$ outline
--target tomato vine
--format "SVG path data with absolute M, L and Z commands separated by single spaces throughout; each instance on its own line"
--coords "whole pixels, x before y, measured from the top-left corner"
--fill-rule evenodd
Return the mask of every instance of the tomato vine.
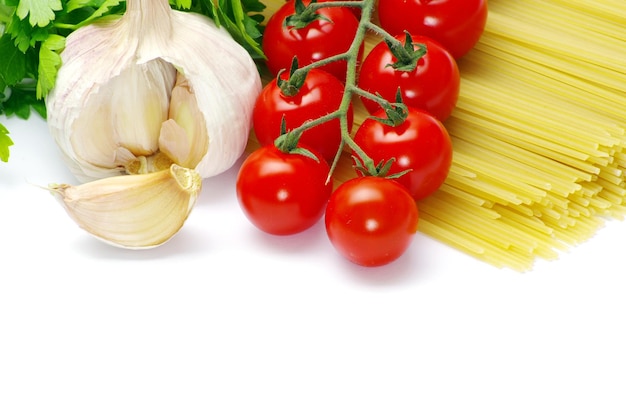
M 335 119 L 340 119 L 342 142 L 332 162 L 330 171 L 331 176 L 337 166 L 343 152 L 343 147 L 347 145 L 360 159 L 365 169 L 373 176 L 381 175 L 381 171 L 371 158 L 355 143 L 350 134 L 350 128 L 348 116 L 354 96 L 364 97 L 375 102 L 390 112 L 397 114 L 397 109 L 401 108 L 400 114 L 406 113 L 405 105 L 401 102 L 392 102 L 377 95 L 360 88 L 357 84 L 357 67 L 359 54 L 368 32 L 373 32 L 382 37 L 385 42 L 401 59 L 403 66 L 396 69 L 403 70 L 410 70 L 423 55 L 427 53 L 425 45 L 417 45 L 417 51 L 413 52 L 413 44 L 408 36 L 406 43 L 402 42 L 371 21 L 375 3 L 374 0 L 310 2 L 306 7 L 302 6 L 302 0 L 296 0 L 296 4 L 301 4 L 295 9 L 307 15 L 306 19 L 310 21 L 310 15 L 323 8 L 342 7 L 361 8 L 359 25 L 349 49 L 343 53 L 321 59 L 300 67 L 292 67 L 289 79 L 300 80 L 306 77 L 307 73 L 313 69 L 322 68 L 331 63 L 339 61 L 346 61 L 347 65 L 343 98 L 338 109 L 323 116 L 307 121 L 286 133 L 298 136 L 310 129 Z
M 455 57 L 438 42 L 422 34 L 404 30 L 404 34 L 391 33 L 373 21 L 376 0 L 288 0 L 268 19 L 263 41 L 267 67 L 276 78 L 266 86 L 257 103 L 253 126 L 262 147 L 270 146 L 289 155 L 298 144 L 321 153 L 319 141 L 323 141 L 324 157 L 317 162 L 329 165 L 325 186 L 330 183 L 343 155 L 351 154 L 357 177 L 341 184 L 331 194 L 326 207 L 325 220 L 327 235 L 337 250 L 353 262 L 368 266 L 381 265 L 396 259 L 404 252 L 417 229 L 418 213 L 417 202 L 433 193 L 443 184 L 451 166 L 452 143 L 443 123 L 456 105 L 460 86 L 460 76 Z M 369 115 L 353 135 L 353 104 L 360 98 Z M 239 193 L 244 210 L 253 220 L 258 219 L 244 203 L 256 191 L 250 183 L 250 190 L 242 189 Z M 320 87 L 320 72 L 327 72 L 342 83 Z M 273 196 L 274 192 L 266 197 L 269 212 L 272 205 L 279 211 L 285 203 Z M 381 39 L 367 54 L 362 54 L 367 35 Z M 278 116 L 283 116 L 280 133 L 268 140 L 268 130 L 277 131 Z M 335 129 L 321 129 L 339 123 L 340 141 L 335 143 Z M 271 184 L 283 194 L 287 193 L 277 178 Z M 319 190 L 323 184 L 308 181 L 311 191 Z M 338 63 L 345 63 L 341 73 L 337 73 Z M 299 154 L 307 157 L 308 150 Z M 337 104 L 339 90 L 342 98 Z M 404 222 L 397 218 L 411 218 Z

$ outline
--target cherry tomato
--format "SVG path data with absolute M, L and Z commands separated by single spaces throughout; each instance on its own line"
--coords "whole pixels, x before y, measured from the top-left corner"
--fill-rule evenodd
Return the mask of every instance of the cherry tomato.
M 332 181 L 327 181 L 329 167 L 325 160 L 317 155 L 319 160 L 298 154 L 285 153 L 273 146 L 265 146 L 253 151 L 244 161 L 238 173 L 236 185 L 236 191 L 239 204 L 247 218 L 258 228 L 267 233 L 277 235 L 288 235 L 301 232 L 311 227 L 322 217 L 327 202 L 332 191 Z
M 332 194 L 327 204 L 325 216 L 325 225 L 328 237 L 335 249 L 342 255 L 354 263 L 364 266 L 378 266 L 387 264 L 399 258 L 410 246 L 418 227 L 418 209 L 416 203 L 406 189 L 393 180 L 371 176 L 364 176 L 351 179 L 341 184 Z
M 322 70 L 312 69 L 308 73 L 302 86 L 296 95 L 290 96 L 283 94 L 275 79 L 267 84 L 257 98 L 253 111 L 253 126 L 256 137 L 261 145 L 272 145 L 281 132 L 281 123 L 284 115 L 287 132 L 302 125 L 305 121 L 321 117 L 338 109 L 343 98 L 344 86 L 336 77 Z M 336 156 L 341 140 L 341 132 L 339 118 L 321 124 L 305 131 L 300 138 L 300 144 L 316 149 L 321 154 L 323 158 L 329 162 Z M 353 110 L 351 105 L 347 114 L 349 133 L 353 124 Z M 288 75 L 284 71 L 282 77 L 286 79 Z
M 435 192 L 440 187 L 447 177 L 451 165 L 453 152 L 451 139 L 444 125 L 437 119 L 427 112 L 409 107 L 407 119 L 399 126 L 390 126 L 372 118 L 367 118 L 355 133 L 354 141 L 377 165 L 382 161 L 396 159 L 388 173 L 393 174 L 411 169 L 410 171 L 395 179 L 399 183 L 405 186 L 414 199 L 419 200 L 423 199 Z M 385 111 L 381 109 L 375 116 L 385 118 Z
M 302 28 L 290 27 L 285 24 L 285 19 L 295 13 L 295 0 L 288 0 L 268 19 L 264 31 L 262 47 L 267 59 L 267 66 L 271 73 L 276 76 L 281 69 L 289 70 L 294 56 L 296 56 L 300 67 L 339 54 L 347 52 L 351 45 L 358 28 L 359 22 L 352 12 L 348 8 L 336 7 L 327 7 L 319 9 L 318 14 L 325 18 L 317 19 Z M 345 83 L 347 64 L 345 60 L 340 60 L 321 67 L 335 76 Z M 358 57 L 362 57 L 363 47 L 362 44 Z M 309 4 L 311 0 L 304 0 L 305 5 Z
M 461 58 L 475 46 L 484 31 L 488 14 L 487 0 L 379 0 L 377 11 L 381 27 L 393 35 L 401 35 L 405 30 L 415 35 L 422 35 L 427 36 L 439 42 L 457 59 Z
M 415 69 L 410 71 L 397 70 L 390 66 L 398 61 L 393 55 L 385 42 L 379 42 L 364 59 L 361 66 L 358 83 L 359 87 L 372 93 L 378 93 L 389 101 L 394 102 L 398 88 L 401 88 L 403 102 L 407 105 L 428 111 L 441 121 L 445 121 L 453 111 L 456 106 L 460 89 L 460 74 L 455 59 L 438 43 L 429 38 L 421 36 L 412 36 L 415 50 L 420 43 L 426 45 L 427 51 L 425 55 L 420 58 Z M 376 102 L 363 98 L 362 100 L 368 112 L 373 113 L 380 108 Z M 405 35 L 396 36 L 404 45 Z

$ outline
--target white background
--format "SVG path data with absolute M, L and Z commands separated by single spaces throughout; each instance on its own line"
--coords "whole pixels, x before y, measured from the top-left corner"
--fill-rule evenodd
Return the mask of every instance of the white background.
M 626 414 L 626 284 L 624 268 L 626 223 L 611 221 L 593 238 L 552 262 L 538 261 L 531 272 L 520 273 L 487 265 L 420 234 L 407 255 L 387 267 L 368 269 L 349 264 L 330 247 L 321 223 L 301 235 L 275 238 L 258 232 L 242 215 L 233 192 L 237 167 L 205 182 L 201 197 L 182 231 L 163 247 L 145 251 L 126 251 L 103 244 L 78 228 L 48 192 L 40 187 L 52 182 L 73 182 L 40 118 L 27 121 L 1 118 L 15 142 L 9 163 L 0 164 L 0 415 L 186 414 L 358 415 L 451 414 Z

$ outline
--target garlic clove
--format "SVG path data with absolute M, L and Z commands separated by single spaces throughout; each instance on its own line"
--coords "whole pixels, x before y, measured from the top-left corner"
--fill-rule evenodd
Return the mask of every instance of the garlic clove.
M 203 115 L 198 107 L 196 98 L 191 86 L 183 74 L 179 72 L 175 86 L 172 91 L 169 112 L 169 119 L 162 124 L 158 142 L 160 150 L 168 156 L 173 162 L 182 166 L 193 168 L 197 166 L 208 151 L 209 139 Z
M 113 245 L 133 249 L 150 248 L 163 244 L 175 235 L 182 227 L 194 205 L 201 189 L 202 179 L 195 170 L 172 164 L 169 169 L 147 174 L 116 176 L 73 186 L 65 184 L 53 185 L 48 187 L 62 204 L 72 219 L 82 228 L 97 238 Z
M 217 27 L 214 22 L 205 16 L 193 13 L 183 12 L 169 9 L 168 12 L 172 30 L 167 38 L 161 36 L 145 37 L 138 49 L 138 63 L 145 62 L 158 58 L 169 62 L 183 74 L 193 89 L 198 108 L 203 116 L 209 140 L 208 150 L 196 168 L 203 178 L 214 176 L 227 170 L 239 159 L 245 150 L 251 129 L 252 112 L 255 101 L 262 88 L 261 80 L 257 67 L 247 51 L 235 41 L 224 27 Z
M 70 169 L 81 181 L 120 174 L 124 171 L 125 163 L 134 158 L 127 155 L 147 156 L 157 152 L 160 126 L 169 117 L 170 93 L 176 80 L 176 70 L 168 64 L 158 59 L 141 65 L 130 65 L 120 73 L 107 81 L 94 87 L 94 92 L 84 96 L 84 106 L 76 110 L 80 113 L 74 116 L 71 127 L 66 134 L 57 136 L 61 149 L 70 159 Z M 52 110 L 50 124 L 54 126 L 55 118 L 59 113 Z M 73 115 L 68 109 L 64 114 Z M 54 106 L 55 102 L 48 101 Z

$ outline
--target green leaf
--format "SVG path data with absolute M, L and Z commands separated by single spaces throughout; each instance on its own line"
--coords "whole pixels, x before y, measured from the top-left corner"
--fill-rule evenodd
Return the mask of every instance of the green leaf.
M 203 10 L 202 5 L 206 6 L 206 11 L 204 14 L 211 18 L 219 26 L 223 26 L 230 33 L 234 40 L 243 46 L 250 54 L 255 59 L 265 57 L 261 47 L 261 42 L 262 32 L 259 27 L 264 17 L 259 14 L 250 15 L 249 12 L 256 12 L 264 10 L 265 5 L 257 0 L 218 0 L 216 3 L 211 0 L 197 0 L 196 4 L 192 2 L 192 8 Z
M 67 14 L 75 10 L 88 7 L 91 8 L 97 8 L 101 6 L 104 0 L 68 0 L 66 6 Z
M 65 46 L 65 37 L 58 35 L 51 35 L 42 43 L 39 55 L 39 69 L 37 87 L 37 98 L 40 99 L 46 96 L 49 91 L 54 87 L 57 73 L 62 63 L 60 53 Z
M 70 0 L 67 5 L 67 12 L 69 13 L 73 11 L 80 10 L 85 11 L 95 9 L 88 17 L 73 25 L 68 25 L 72 31 L 91 23 L 95 20 L 104 16 L 109 15 L 112 9 L 119 5 L 123 0 Z
M 174 0 L 169 2 L 172 4 L 178 9 L 181 9 L 186 10 L 191 9 L 192 5 L 192 0 Z
M 9 131 L 0 123 L 0 160 L 4 162 L 8 162 L 10 152 L 9 151 L 9 147 L 13 145 L 13 141 L 9 138 Z
M 27 76 L 26 67 L 26 55 L 19 50 L 15 45 L 13 41 L 7 33 L 0 38 L 0 55 L 2 58 L 0 61 L 0 93 L 8 86 L 14 85 L 19 82 Z
M 27 85 L 18 87 L 12 88 L 9 98 L 2 103 L 4 112 L 6 116 L 10 116 L 14 115 L 22 119 L 28 119 L 31 114 L 31 108 L 35 109 L 39 114 L 41 110 L 40 106 L 44 105 L 45 106 L 43 102 L 37 99 L 34 86 Z
M 62 5 L 61 0 L 21 0 L 18 4 L 16 12 L 17 16 L 23 21 L 28 15 L 30 25 L 34 27 L 38 26 L 43 28 L 55 19 L 55 11 L 59 11 L 62 10 Z
M 15 11 L 15 7 L 12 7 L 4 4 L 4 2 L 0 1 L 0 36 L 4 30 L 4 26 L 9 22 Z
M 265 4 L 258 0 L 241 0 L 242 4 L 244 8 L 247 12 L 261 12 L 266 9 L 266 5 Z
M 17 15 L 13 15 L 6 28 L 6 33 L 10 34 L 19 50 L 25 53 L 29 48 L 33 48 L 37 43 L 45 40 L 49 33 L 50 27 L 34 27 L 29 24 L 28 20 L 21 20 Z

